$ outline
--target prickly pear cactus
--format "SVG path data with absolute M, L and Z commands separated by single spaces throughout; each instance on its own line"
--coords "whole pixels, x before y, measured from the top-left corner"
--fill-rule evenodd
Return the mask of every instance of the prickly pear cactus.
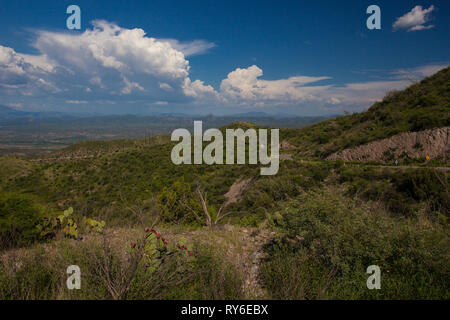
M 176 245 L 178 252 L 184 259 L 182 259 L 178 260 L 178 268 L 179 272 L 186 272 L 190 269 L 191 265 L 194 261 L 194 260 L 197 256 L 198 255 L 194 252 L 193 245 L 189 243 L 188 244 L 184 237 L 181 237 Z
M 70 207 L 61 214 L 61 215 L 49 218 L 45 217 L 41 223 L 36 226 L 37 229 L 40 233 L 41 238 L 50 238 L 54 236 L 59 232 L 63 233 L 65 237 L 76 239 L 79 239 L 80 231 L 87 232 L 91 232 L 102 233 L 105 225 L 105 221 L 99 221 L 89 218 L 84 218 L 80 221 L 80 219 L 76 220 L 73 216 L 73 209 L 74 208 Z M 77 222 L 80 222 L 81 231 L 79 225 Z
M 143 251 L 144 255 L 144 260 L 147 268 L 147 272 L 153 273 L 159 266 L 162 262 L 164 255 L 168 253 L 168 250 L 162 239 L 160 234 L 154 233 L 148 233 L 144 239 Z
M 169 246 L 168 243 L 164 237 L 154 229 L 149 230 L 147 227 L 145 236 L 137 241 L 136 243 L 132 243 L 129 249 L 131 254 L 135 254 L 139 252 L 142 252 L 143 259 L 147 272 L 152 273 L 169 257 L 175 255 L 180 255 L 186 259 L 176 259 L 179 265 L 177 268 L 178 272 L 183 272 L 187 270 L 195 255 L 192 250 L 192 245 L 186 245 L 186 241 L 183 237 L 175 246 Z
M 57 219 L 57 217 L 45 217 L 41 223 L 36 226 L 41 238 L 44 239 L 52 238 L 56 233 L 59 223 Z
M 74 220 L 70 218 L 67 218 L 65 226 L 63 227 L 63 231 L 66 237 L 77 239 L 78 237 L 78 227 Z
M 73 213 L 73 208 L 71 207 L 69 208 L 63 212 L 63 214 L 57 217 L 61 225 L 64 225 L 65 221 L 67 224 L 67 220 Z
M 83 218 L 82 222 L 87 232 L 91 232 L 102 233 L 105 225 L 106 224 L 105 221 L 99 221 L 89 218 Z

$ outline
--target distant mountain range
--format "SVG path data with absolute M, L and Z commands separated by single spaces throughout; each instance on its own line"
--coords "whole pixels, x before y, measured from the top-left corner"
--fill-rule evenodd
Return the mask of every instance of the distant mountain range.
M 82 115 L 68 113 L 51 111 L 45 112 L 38 112 L 22 111 L 18 110 L 8 107 L 0 105 L 0 119 L 5 120 L 11 119 L 26 118 L 34 118 L 38 119 L 49 118 L 74 117 L 82 117 Z
M 269 114 L 264 112 L 252 111 L 253 112 L 248 112 L 236 114 L 224 115 L 216 116 L 214 117 L 229 118 L 273 118 L 277 119 L 286 118 L 296 118 L 302 116 L 297 116 L 289 114 L 275 114 L 277 115 Z M 201 118 L 208 117 L 208 115 L 193 114 L 177 113 L 163 113 L 159 114 L 154 114 L 154 116 L 172 117 L 191 118 Z M 209 115 L 210 117 L 215 115 Z
M 249 112 L 231 115 L 228 117 L 232 117 L 255 118 L 275 118 L 279 119 L 286 118 L 296 118 L 300 116 L 295 116 L 295 115 L 280 113 L 275 115 L 266 113 L 264 112 L 259 112 L 253 111 L 255 112 Z
M 50 111 L 36 112 L 26 111 L 22 111 L 5 106 L 0 105 L 0 120 L 10 120 L 23 118 L 34 119 L 59 118 L 83 118 L 121 116 L 121 115 L 84 114 Z M 259 111 L 252 111 L 243 113 L 217 116 L 213 115 L 187 114 L 183 113 L 155 113 L 148 115 L 135 115 L 138 117 L 162 117 L 185 118 L 189 119 L 210 117 L 243 119 L 256 118 L 286 119 L 291 118 L 328 118 L 332 116 L 320 117 L 299 116 L 288 114 L 282 114 L 282 113 L 274 115 Z

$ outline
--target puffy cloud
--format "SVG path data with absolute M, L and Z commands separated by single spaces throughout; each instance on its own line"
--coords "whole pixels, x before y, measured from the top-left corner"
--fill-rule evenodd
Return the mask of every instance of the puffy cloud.
M 18 54 L 11 48 L 0 46 L 0 85 L 11 87 L 18 85 L 25 84 L 27 81 L 27 72 L 33 67 L 25 61 L 23 57 Z
M 41 97 L 46 94 L 52 94 L 51 99 L 58 99 L 62 102 L 73 101 L 88 101 L 94 103 L 109 100 L 118 100 L 123 102 L 150 101 L 163 101 L 179 103 L 189 102 L 193 99 L 215 90 L 199 81 L 191 81 L 189 74 L 190 66 L 185 54 L 198 54 L 214 46 L 206 41 L 197 40 L 183 43 L 174 40 L 158 39 L 147 36 L 143 30 L 138 28 L 126 29 L 105 21 L 93 21 L 93 28 L 80 33 L 38 31 L 32 45 L 39 51 L 38 55 L 19 54 L 11 48 L 0 46 L 0 93 L 6 95 L 15 95 Z
M 225 100 L 229 100 L 234 102 L 239 101 L 243 103 L 250 103 L 259 102 L 259 105 L 264 105 L 265 103 L 278 104 L 283 104 L 291 102 L 302 102 L 308 100 L 317 100 L 316 94 L 329 87 L 327 86 L 305 86 L 305 85 L 323 80 L 330 79 L 329 77 L 318 77 L 298 76 L 277 80 L 264 80 L 258 79 L 263 75 L 263 71 L 258 66 L 254 65 L 244 69 L 238 68 L 227 75 L 226 79 L 222 80 L 220 88 L 220 92 Z
M 188 96 L 190 96 L 199 99 L 212 99 L 219 98 L 218 94 L 217 93 L 213 87 L 209 85 L 205 85 L 203 81 L 197 80 L 196 79 L 193 83 L 189 78 L 186 78 L 183 87 L 184 93 Z
M 165 83 L 159 83 L 159 87 L 162 89 L 169 91 L 173 90 L 173 89 L 169 84 Z
M 36 59 L 34 65 L 32 59 L 29 59 L 27 55 L 23 55 L 16 52 L 11 48 L 5 47 L 0 45 L 0 94 L 4 96 L 18 96 L 16 95 L 31 96 L 37 94 L 41 95 L 47 93 L 53 94 L 62 91 L 48 79 L 45 75 L 52 71 L 44 63 L 46 58 L 44 57 Z
M 4 47 L 0 47 L 0 68 L 1 66 L 3 72 L 5 73 L 24 74 L 25 72 L 22 66 L 24 62 L 23 58 L 16 54 L 14 50 L 12 48 Z
M 47 73 L 51 73 L 55 71 L 54 67 L 52 63 L 48 58 L 46 55 L 38 55 L 20 54 L 20 55 L 24 60 L 26 62 L 30 65 L 34 67 L 36 72 Z
M 77 111 L 106 111 L 123 112 L 123 108 L 131 106 L 135 112 L 140 112 L 139 106 L 179 106 L 212 107 L 243 106 L 254 107 L 291 106 L 305 110 L 315 107 L 337 109 L 345 105 L 347 110 L 354 108 L 358 111 L 383 97 L 388 90 L 402 89 L 411 83 L 436 72 L 446 65 L 430 65 L 412 69 L 403 69 L 390 72 L 384 81 L 345 84 L 341 86 L 321 83 L 330 76 L 312 76 L 298 75 L 282 79 L 270 80 L 263 79 L 263 70 L 255 65 L 245 68 L 238 68 L 231 72 L 222 81 L 218 90 L 200 80 L 191 80 L 189 74 L 190 66 L 185 56 L 204 52 L 213 45 L 203 41 L 181 42 L 165 39 L 158 39 L 147 36 L 141 28 L 128 29 L 103 21 L 95 21 L 92 28 L 81 33 L 38 31 L 33 45 L 41 54 L 31 55 L 18 53 L 11 48 L 0 46 L 0 96 L 4 97 L 4 103 L 19 104 L 27 108 L 33 106 L 37 108 L 61 107 L 71 111 L 76 105 Z
M 416 31 L 421 30 L 430 29 L 434 27 L 434 25 L 430 25 L 424 26 L 430 19 L 430 15 L 432 11 L 436 8 L 432 5 L 427 9 L 423 9 L 421 5 L 416 5 L 411 11 L 400 17 L 396 19 L 393 25 L 393 30 L 403 29 L 407 29 L 407 31 Z
M 386 80 L 355 83 L 349 83 L 341 86 L 333 85 L 317 85 L 316 82 L 332 78 L 325 76 L 320 77 L 296 76 L 285 79 L 273 80 L 262 80 L 263 71 L 258 66 L 254 65 L 244 69 L 239 68 L 228 74 L 227 78 L 222 81 L 219 95 L 228 105 L 243 105 L 264 107 L 281 105 L 282 106 L 295 105 L 299 108 L 315 105 L 328 109 L 338 110 L 337 106 L 344 107 L 348 110 L 359 111 L 382 99 L 388 91 L 404 89 L 411 84 L 435 73 L 448 65 L 428 65 L 410 69 L 401 69 L 387 73 Z
M 59 65 L 90 72 L 94 70 L 103 68 L 116 70 L 123 73 L 143 73 L 165 77 L 171 79 L 183 78 L 188 75 L 189 65 L 183 53 L 173 48 L 169 43 L 160 41 L 154 38 L 146 37 L 144 30 L 138 28 L 132 29 L 126 29 L 105 21 L 93 21 L 93 30 L 87 30 L 81 34 L 60 33 L 44 31 L 38 32 L 38 37 L 34 44 L 37 49 Z

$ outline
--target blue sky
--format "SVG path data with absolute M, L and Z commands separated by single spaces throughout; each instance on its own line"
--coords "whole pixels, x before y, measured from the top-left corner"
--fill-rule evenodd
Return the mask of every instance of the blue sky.
M 127 113 L 177 112 L 222 114 L 253 111 L 307 115 L 332 114 L 365 110 L 389 90 L 402 88 L 449 65 L 450 1 L 249 1 L 169 1 L 2 1 L 0 9 L 0 104 L 24 110 L 50 110 L 76 112 Z M 74 3 L 81 8 L 81 30 L 67 30 L 66 25 L 66 7 Z M 366 9 L 371 3 L 381 7 L 381 30 L 368 30 Z

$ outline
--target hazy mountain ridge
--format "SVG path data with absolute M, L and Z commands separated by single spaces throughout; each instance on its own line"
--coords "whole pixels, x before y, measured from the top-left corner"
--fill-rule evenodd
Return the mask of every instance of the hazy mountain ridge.
M 185 128 L 192 131 L 194 121 L 199 120 L 203 122 L 203 129 L 218 128 L 237 121 L 243 121 L 255 123 L 262 126 L 280 128 L 296 128 L 326 119 L 325 117 L 305 117 L 283 118 L 236 116 L 203 116 L 199 117 L 163 115 L 153 116 L 123 115 L 111 115 L 107 116 L 83 117 L 63 114 L 59 117 L 44 117 L 40 114 L 37 116 L 33 114 L 18 112 L 6 107 L 5 117 L 0 120 L 0 154 L 18 155 L 41 154 L 81 141 L 95 140 L 139 139 L 162 134 L 169 134 L 177 128 Z

